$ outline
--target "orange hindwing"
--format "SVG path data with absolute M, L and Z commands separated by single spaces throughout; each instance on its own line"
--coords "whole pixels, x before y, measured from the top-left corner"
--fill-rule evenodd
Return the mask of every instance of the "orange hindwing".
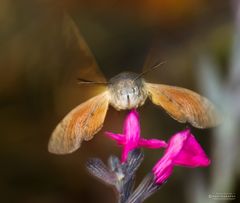
M 191 123 L 194 127 L 201 128 L 206 128 L 216 126 L 220 121 L 220 116 L 216 111 L 213 105 L 210 101 L 196 93 L 190 90 L 184 88 L 158 84 L 146 83 L 146 88 L 148 92 L 149 96 L 153 103 L 157 105 L 162 107 L 169 115 L 178 121 L 183 123 L 187 122 Z
M 64 118 L 57 126 L 53 132 L 50 138 L 49 142 L 48 149 L 51 153 L 60 154 L 65 154 L 70 153 L 76 150 L 80 147 L 82 141 L 85 140 L 87 141 L 93 138 L 93 137 L 102 127 L 106 114 L 108 108 L 109 100 L 108 93 L 107 91 L 94 97 L 81 104 L 75 108 L 68 114 Z

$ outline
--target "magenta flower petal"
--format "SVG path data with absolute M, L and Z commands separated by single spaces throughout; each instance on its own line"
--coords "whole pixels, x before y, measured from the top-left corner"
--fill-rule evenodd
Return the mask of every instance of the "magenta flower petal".
M 175 159 L 175 157 L 179 155 L 179 153 L 183 148 L 185 142 L 188 137 L 189 133 L 189 130 L 186 130 L 179 132 L 172 136 L 168 142 L 168 146 L 164 154 L 165 157 L 169 157 L 170 160 Z
M 156 139 L 147 139 L 149 140 L 141 138 L 139 141 L 139 146 L 142 147 L 156 149 L 154 148 L 159 148 L 163 147 L 165 148 L 167 147 L 167 143 L 164 141 Z
M 140 138 L 140 131 L 141 133 L 139 118 L 138 112 L 134 109 L 130 111 L 130 112 L 127 116 L 124 122 L 123 133 L 124 134 L 117 134 L 110 132 L 106 132 L 105 134 L 112 139 L 117 141 L 118 144 L 123 146 L 123 149 L 121 159 L 122 162 L 126 162 L 129 152 L 135 149 L 140 147 L 153 148 L 167 147 L 167 145 L 165 141 L 154 139 L 148 140 Z
M 211 162 L 205 153 L 202 148 L 193 135 L 189 132 L 189 135 L 185 142 L 183 149 L 181 151 L 174 161 L 175 164 L 180 166 L 193 167 L 201 167 L 208 166 L 210 163 Z
M 175 165 L 189 167 L 200 167 L 200 166 L 204 167 L 209 165 L 210 161 L 198 142 L 197 141 L 193 135 L 191 134 L 189 129 L 187 129 L 172 136 L 169 142 L 168 141 L 168 146 L 163 156 L 157 163 L 154 167 L 153 170 L 154 176 L 155 174 L 156 181 L 159 185 L 166 181 L 171 174 Z
M 118 144 L 122 144 L 122 146 L 125 142 L 125 138 L 124 135 L 120 134 L 116 134 L 109 132 L 105 132 L 106 135 L 110 138 L 117 141 Z
M 130 142 L 135 142 L 139 140 L 140 138 L 140 129 L 139 116 L 136 110 L 134 109 L 130 111 L 130 112 L 127 116 L 125 120 L 123 129 L 123 133 L 126 137 L 126 140 Z
M 169 177 L 172 173 L 173 171 L 174 165 L 172 161 L 172 160 L 169 159 L 165 157 L 165 158 L 163 157 L 155 166 L 153 170 L 153 172 L 155 176 L 156 179 L 155 180 L 157 184 L 161 184 L 165 182 Z

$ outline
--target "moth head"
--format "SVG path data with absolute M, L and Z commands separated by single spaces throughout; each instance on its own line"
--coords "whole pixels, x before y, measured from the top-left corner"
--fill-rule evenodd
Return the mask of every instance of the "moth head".
M 108 87 L 109 88 L 110 96 L 110 102 L 112 106 L 119 110 L 129 109 L 136 108 L 144 103 L 145 100 L 147 96 L 144 90 L 144 80 L 142 77 L 138 77 L 138 74 L 130 72 L 123 72 L 110 79 Z

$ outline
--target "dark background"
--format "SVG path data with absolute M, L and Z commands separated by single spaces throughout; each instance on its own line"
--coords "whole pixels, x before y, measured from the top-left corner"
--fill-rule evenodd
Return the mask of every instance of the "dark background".
M 120 150 L 113 141 L 108 140 L 102 133 L 106 130 L 120 132 L 126 112 L 118 112 L 110 106 L 102 131 L 90 142 L 85 142 L 79 150 L 69 155 L 59 156 L 48 153 L 47 146 L 51 132 L 64 115 L 77 105 L 94 95 L 94 87 L 81 87 L 75 82 L 82 63 L 76 44 L 67 45 L 63 33 L 62 24 L 63 12 L 67 12 L 74 20 L 96 58 L 98 64 L 104 74 L 108 79 L 120 72 L 127 70 L 141 73 L 146 56 L 154 48 L 153 60 L 168 61 L 164 67 L 146 76 L 146 80 L 157 83 L 162 83 L 189 88 L 206 96 L 216 104 L 226 119 L 220 127 L 214 129 L 200 130 L 193 128 L 193 132 L 213 162 L 208 168 L 191 169 L 178 167 L 165 186 L 146 202 L 211 202 L 208 194 L 231 192 L 239 198 L 239 174 L 240 164 L 238 156 L 240 103 L 239 105 L 240 64 L 238 57 L 240 53 L 239 42 L 240 12 L 239 1 L 207 0 L 134 0 L 130 1 L 106 0 L 101 1 L 93 0 L 0 0 L 0 194 L 0 202 L 39 203 L 59 203 L 64 202 L 75 203 L 112 202 L 116 199 L 113 190 L 94 179 L 86 172 L 84 164 L 89 157 L 98 157 L 106 161 L 110 154 L 120 154 Z M 160 109 L 148 102 L 139 109 L 142 127 L 142 136 L 159 138 L 167 140 L 172 134 L 184 128 L 185 124 L 179 124 Z M 138 173 L 137 183 L 149 172 L 162 153 L 156 150 L 145 150 L 146 157 Z

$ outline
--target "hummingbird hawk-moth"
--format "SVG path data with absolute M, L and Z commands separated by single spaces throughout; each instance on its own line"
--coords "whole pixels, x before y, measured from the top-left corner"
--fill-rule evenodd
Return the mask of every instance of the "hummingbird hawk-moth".
M 107 82 L 101 73 L 90 50 L 80 33 L 74 21 L 69 16 L 65 15 L 64 20 L 68 30 L 76 40 L 83 54 L 90 62 L 88 68 L 102 76 L 102 82 L 93 82 L 85 80 L 81 80 L 80 83 L 91 84 L 101 84 L 106 85 L 106 90 L 81 104 L 68 113 L 57 126 L 50 137 L 48 148 L 49 152 L 57 154 L 66 154 L 71 153 L 78 149 L 83 141 L 91 140 L 96 133 L 102 128 L 109 104 L 117 110 L 126 110 L 140 107 L 144 104 L 147 98 L 148 98 L 156 105 L 162 108 L 173 118 L 179 122 L 184 123 L 189 123 L 195 127 L 200 128 L 208 128 L 217 125 L 219 121 L 219 117 L 212 103 L 204 97 L 190 90 L 179 87 L 160 84 L 154 84 L 145 81 L 141 74 L 130 72 L 123 72 L 112 78 Z

